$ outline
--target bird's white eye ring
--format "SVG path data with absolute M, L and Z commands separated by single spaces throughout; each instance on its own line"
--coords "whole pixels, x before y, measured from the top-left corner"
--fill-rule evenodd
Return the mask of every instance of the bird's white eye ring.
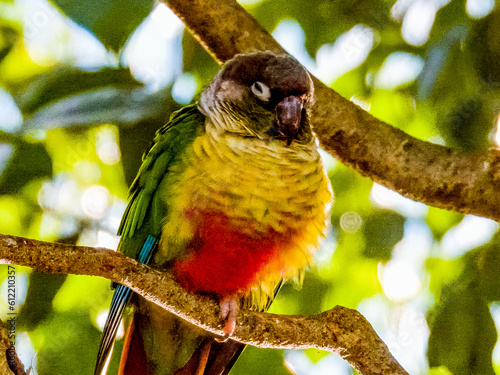
M 271 96 L 271 91 L 269 87 L 263 83 L 258 81 L 257 81 L 252 84 L 251 89 L 252 93 L 259 99 L 264 102 L 268 102 Z

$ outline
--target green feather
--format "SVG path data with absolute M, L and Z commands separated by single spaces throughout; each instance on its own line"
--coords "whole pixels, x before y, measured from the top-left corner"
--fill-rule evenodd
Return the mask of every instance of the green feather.
M 142 262 L 147 262 L 160 236 L 164 218 L 168 216 L 169 206 L 168 197 L 163 186 L 167 186 L 177 180 L 175 175 L 180 173 L 188 154 L 186 150 L 196 137 L 204 131 L 205 118 L 199 111 L 195 104 L 184 108 L 172 115 L 168 123 L 158 131 L 153 143 L 145 154 L 142 166 L 130 189 L 130 202 L 126 210 L 119 228 L 118 233 L 121 237 L 119 250 L 126 255 L 137 259 Z M 106 363 L 112 352 L 115 335 L 125 307 L 130 302 L 131 290 L 122 286 L 118 286 L 114 294 L 111 306 L 111 311 L 106 323 L 101 340 L 94 374 L 102 374 L 106 367 Z M 187 343 L 187 347 L 194 345 L 200 340 L 196 340 Z
M 187 148 L 204 130 L 205 116 L 201 114 L 196 105 L 191 105 L 173 113 L 168 123 L 158 130 L 154 141 L 143 157 L 143 163 L 130 189 L 130 200 L 117 233 L 121 236 L 120 251 L 126 255 L 134 258 L 138 256 L 141 247 L 148 235 L 159 239 L 164 218 L 168 216 L 169 205 L 168 198 L 162 195 L 161 184 L 168 184 L 170 180 L 176 180 L 175 174 L 177 170 L 176 165 L 181 162 Z

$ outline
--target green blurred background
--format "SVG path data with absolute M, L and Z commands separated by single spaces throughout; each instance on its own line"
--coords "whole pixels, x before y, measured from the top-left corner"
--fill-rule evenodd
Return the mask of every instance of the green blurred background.
M 116 247 L 118 240 L 115 233 L 127 201 L 127 189 L 140 165 L 142 152 L 172 111 L 191 101 L 219 68 L 165 5 L 143 0 L 63 0 L 0 0 L 0 233 L 93 246 Z M 500 237 L 496 221 L 435 209 L 407 199 L 368 180 L 325 154 L 324 158 L 336 195 L 331 231 L 299 291 L 287 284 L 272 307 L 273 313 L 314 314 L 338 304 L 357 309 L 365 315 L 400 362 L 412 374 L 500 374 L 500 348 L 497 338 L 500 327 Z M 249 0 L 239 1 L 293 55 L 324 82 L 377 117 L 421 139 L 473 152 L 499 146 L 500 134 L 497 128 L 500 110 L 500 7 L 492 0 L 401 0 L 397 1 Z M 16 266 L 17 312 L 16 347 L 23 363 L 39 374 L 92 374 L 100 334 L 111 297 L 108 280 L 93 277 L 49 275 Z M 340 357 L 315 350 L 283 351 L 248 348 L 231 374 L 350 374 L 355 373 Z M 7 319 L 7 266 L 0 266 L 0 319 Z M 116 372 L 117 358 L 111 365 Z

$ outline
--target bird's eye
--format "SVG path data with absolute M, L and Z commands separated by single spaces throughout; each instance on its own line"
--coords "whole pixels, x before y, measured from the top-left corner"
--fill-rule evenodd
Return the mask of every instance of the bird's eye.
M 268 102 L 271 96 L 271 91 L 269 87 L 263 83 L 258 81 L 257 81 L 252 84 L 251 89 L 252 93 L 259 99 L 264 102 Z

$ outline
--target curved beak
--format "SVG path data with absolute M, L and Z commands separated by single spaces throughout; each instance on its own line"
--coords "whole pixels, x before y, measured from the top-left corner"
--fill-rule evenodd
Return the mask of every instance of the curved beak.
M 302 117 L 302 112 L 304 101 L 301 97 L 292 95 L 286 97 L 275 106 L 275 113 L 280 132 L 287 140 L 287 145 L 290 145 L 295 138 L 298 132 Z

